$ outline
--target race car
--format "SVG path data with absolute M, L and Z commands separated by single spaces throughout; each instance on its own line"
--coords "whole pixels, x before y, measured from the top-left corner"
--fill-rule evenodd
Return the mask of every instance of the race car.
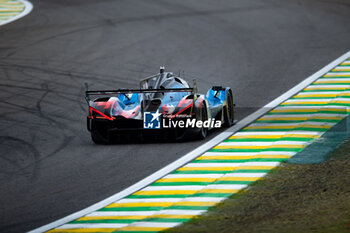
M 88 90 L 88 85 L 86 85 L 85 97 L 89 106 L 89 110 L 87 118 L 87 128 L 91 134 L 92 141 L 96 143 L 105 143 L 125 141 L 132 139 L 139 141 L 151 138 L 156 138 L 161 139 L 168 138 L 178 140 L 190 138 L 204 139 L 210 129 L 231 126 L 234 122 L 234 109 L 233 94 L 230 87 L 214 86 L 207 91 L 206 95 L 197 93 L 197 89 L 196 80 L 193 80 L 192 88 L 184 79 L 170 72 L 166 72 L 162 66 L 159 73 L 140 81 L 140 85 L 139 89 L 125 89 L 94 91 Z

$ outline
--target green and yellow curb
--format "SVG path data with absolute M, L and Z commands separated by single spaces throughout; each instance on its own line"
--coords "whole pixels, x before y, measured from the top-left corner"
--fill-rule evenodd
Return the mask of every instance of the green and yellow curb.
M 0 26 L 9 23 L 22 17 L 28 14 L 32 9 L 32 4 L 29 2 L 25 0 L 0 0 Z

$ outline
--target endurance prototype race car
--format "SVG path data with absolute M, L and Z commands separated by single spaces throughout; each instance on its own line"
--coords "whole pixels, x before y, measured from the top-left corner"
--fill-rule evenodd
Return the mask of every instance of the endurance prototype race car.
M 143 140 L 152 137 L 159 139 L 167 138 L 176 140 L 190 138 L 196 138 L 203 139 L 207 136 L 208 130 L 223 126 L 228 127 L 234 124 L 234 111 L 233 94 L 230 87 L 213 86 L 205 95 L 197 93 L 196 80 L 193 80 L 193 88 L 186 81 L 170 72 L 165 72 L 161 66 L 160 73 L 142 80 L 139 89 L 121 89 L 115 90 L 93 91 L 88 90 L 87 83 L 85 94 L 89 107 L 89 114 L 87 118 L 87 128 L 91 133 L 92 140 L 96 143 L 104 143 L 134 140 Z M 92 100 L 89 98 L 96 96 Z

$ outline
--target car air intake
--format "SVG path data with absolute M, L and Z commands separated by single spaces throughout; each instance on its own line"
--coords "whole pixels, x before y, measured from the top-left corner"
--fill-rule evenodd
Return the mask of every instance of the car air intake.
M 155 98 L 157 99 L 148 100 L 144 100 L 142 104 L 143 104 L 143 107 L 144 111 L 149 112 L 153 112 L 157 111 L 159 107 L 160 107 L 162 102 L 161 99 Z

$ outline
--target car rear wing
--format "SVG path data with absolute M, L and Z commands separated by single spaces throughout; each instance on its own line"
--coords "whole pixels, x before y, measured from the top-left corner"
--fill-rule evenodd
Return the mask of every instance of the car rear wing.
M 85 91 L 85 94 L 89 96 L 92 95 L 105 95 L 124 94 L 143 93 L 151 93 L 170 92 L 192 92 L 195 90 L 192 88 L 174 88 L 170 89 L 125 89 L 111 90 L 93 91 Z
M 197 92 L 197 89 L 196 80 L 193 80 L 193 88 L 178 88 L 158 89 L 127 89 L 107 90 L 97 90 L 91 91 L 88 89 L 88 85 L 89 84 L 85 83 L 85 98 L 89 105 L 90 97 L 91 96 L 103 95 L 107 96 L 109 95 L 124 94 L 143 93 L 153 93 L 172 92 L 190 92 L 196 96 Z
M 104 95 L 104 96 L 120 94 L 125 94 L 144 93 L 153 93 L 172 92 L 191 92 L 193 95 L 194 91 L 194 88 L 174 88 L 170 89 L 128 89 L 108 90 L 104 90 L 98 91 L 100 90 L 92 91 L 85 91 L 85 98 L 89 104 L 90 98 L 90 96 Z

